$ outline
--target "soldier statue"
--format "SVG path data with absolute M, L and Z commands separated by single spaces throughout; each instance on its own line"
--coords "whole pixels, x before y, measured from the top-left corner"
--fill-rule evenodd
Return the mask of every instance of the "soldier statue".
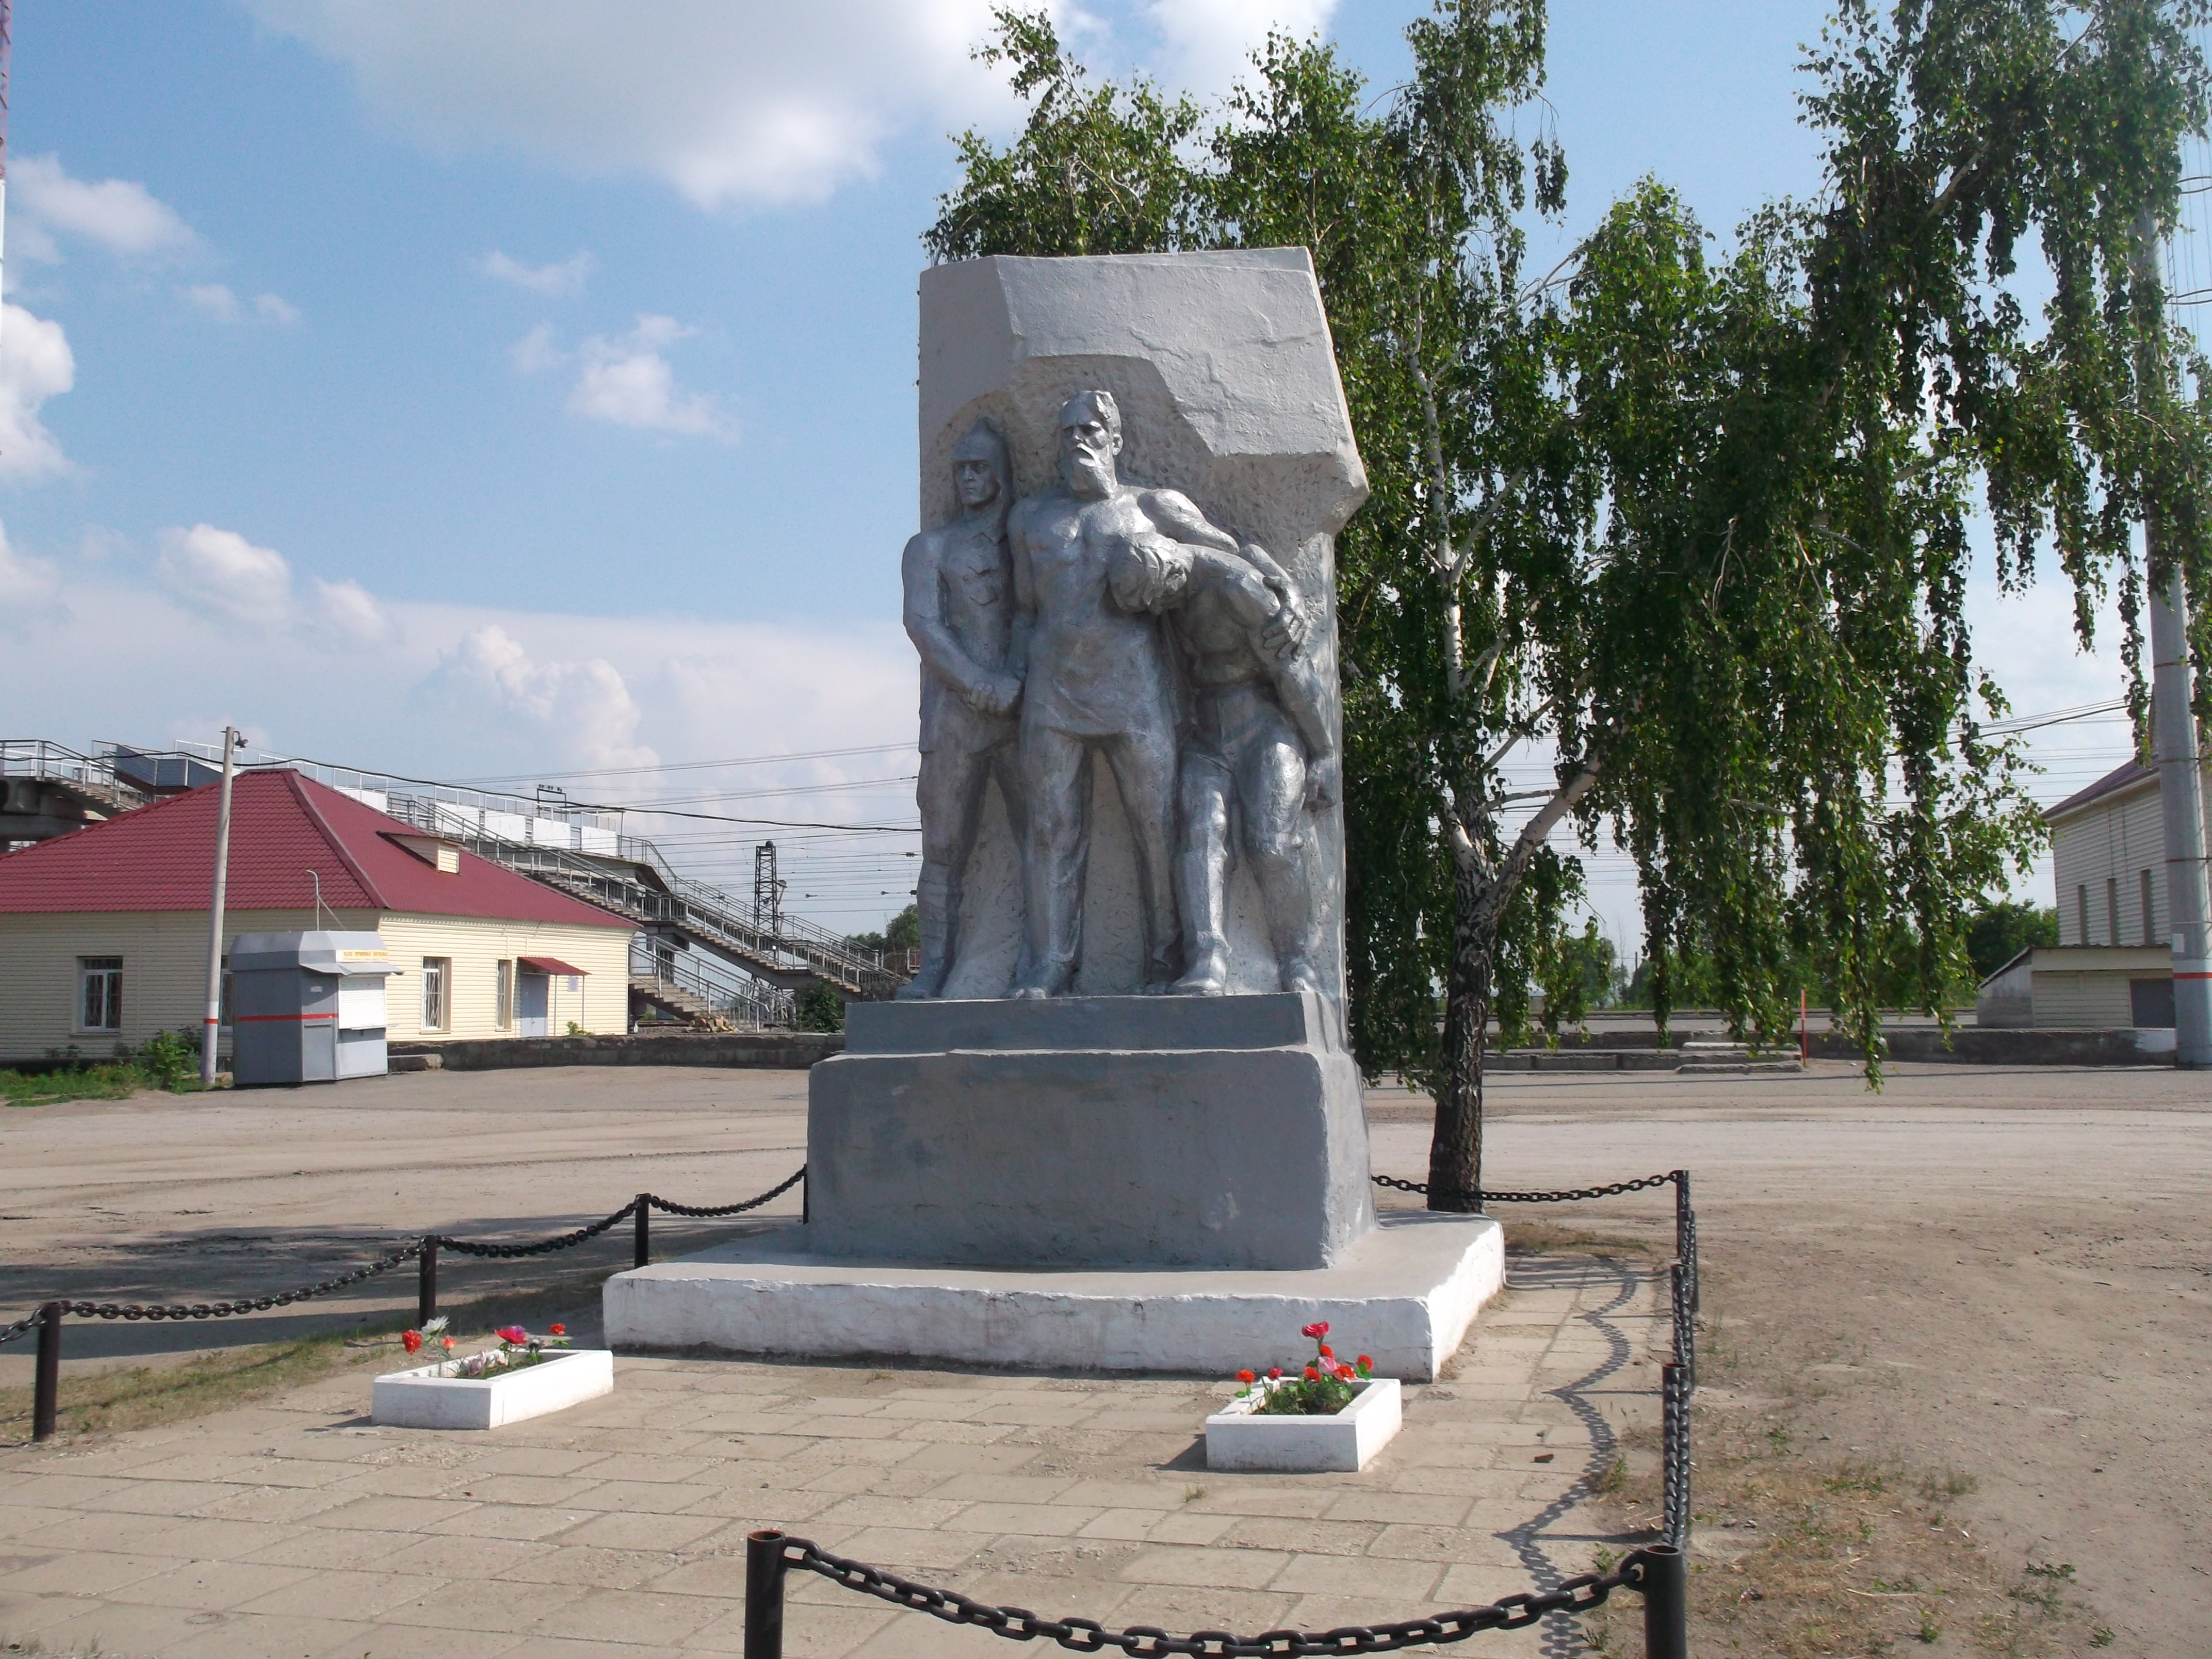
M 915 896 L 922 957 L 918 973 L 896 993 L 902 999 L 938 998 L 955 963 L 964 872 L 979 834 L 987 781 L 995 776 L 1017 847 L 1027 839 L 1023 793 L 1015 763 L 1016 708 L 1023 696 L 1023 668 L 1013 623 L 1015 605 L 1006 527 L 1013 495 L 1010 456 L 1000 427 L 988 418 L 977 421 L 955 447 L 951 465 L 962 516 L 939 529 L 916 535 L 906 545 L 902 563 L 904 625 L 922 660 L 917 801 L 923 832 L 923 857 Z

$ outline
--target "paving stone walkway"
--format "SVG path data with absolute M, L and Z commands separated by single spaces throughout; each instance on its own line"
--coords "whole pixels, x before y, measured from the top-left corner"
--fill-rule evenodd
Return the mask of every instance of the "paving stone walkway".
M 1443 1382 L 1407 1389 L 1404 1432 L 1360 1474 L 1228 1475 L 1205 1470 L 1200 1421 L 1234 1384 L 805 1366 L 690 1358 L 619 1358 L 614 1395 L 487 1435 L 380 1429 L 367 1424 L 365 1371 L 173 1428 L 0 1453 L 0 1638 L 52 1652 L 245 1659 L 738 1653 L 742 1646 L 744 1534 L 765 1524 L 976 1597 L 1122 1625 L 1258 1631 L 1403 1619 L 1553 1583 L 1627 1540 L 1603 1536 L 1580 1504 L 1614 1461 L 1624 1425 L 1656 1423 L 1657 1364 L 1668 1339 L 1662 1294 L 1648 1266 L 1568 1255 L 1515 1258 L 1508 1291 L 1488 1308 Z M 785 1650 L 793 1659 L 990 1655 L 1000 1642 L 793 1574 Z M 1571 1655 L 1581 1646 L 1559 1620 L 1443 1650 L 1462 1654 Z

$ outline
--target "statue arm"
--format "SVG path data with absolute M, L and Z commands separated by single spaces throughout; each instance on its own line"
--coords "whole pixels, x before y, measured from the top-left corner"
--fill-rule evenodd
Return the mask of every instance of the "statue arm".
M 1282 602 L 1264 642 L 1268 653 L 1285 659 L 1295 653 L 1310 636 L 1314 628 L 1296 582 L 1261 545 L 1241 540 L 1211 523 L 1190 499 L 1172 489 L 1146 491 L 1143 506 L 1162 532 L 1180 542 L 1235 554 L 1255 568 Z
M 1266 666 L 1279 700 L 1304 742 L 1308 761 L 1307 807 L 1315 810 L 1333 804 L 1338 792 L 1340 767 L 1326 712 L 1326 691 L 1310 652 L 1297 651 L 1285 658 L 1266 648 L 1270 629 L 1279 621 L 1285 601 L 1255 569 L 1216 552 L 1197 554 L 1196 562 L 1205 568 L 1210 586 L 1243 630 Z
M 941 574 L 935 538 L 926 532 L 910 538 L 902 559 L 904 626 L 927 670 L 944 681 L 969 702 L 988 712 L 1001 713 L 1012 702 L 999 695 L 1004 689 L 993 684 L 1007 677 L 987 670 L 968 657 L 943 621 L 939 606 Z

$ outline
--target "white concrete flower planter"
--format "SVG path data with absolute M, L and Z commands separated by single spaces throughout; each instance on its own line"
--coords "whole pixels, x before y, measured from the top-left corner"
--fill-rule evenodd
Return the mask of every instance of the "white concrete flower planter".
M 550 1355 L 539 1364 L 479 1379 L 437 1375 L 447 1362 L 377 1377 L 373 1385 L 372 1420 L 378 1425 L 420 1428 L 485 1430 L 544 1414 L 610 1393 L 614 1389 L 611 1350 L 574 1350 Z
M 1401 1383 L 1395 1378 L 1370 1380 L 1340 1412 L 1327 1416 L 1255 1414 L 1258 1394 L 1232 1401 L 1225 1410 L 1206 1419 L 1206 1466 L 1212 1470 L 1297 1473 L 1360 1470 L 1401 1428 Z

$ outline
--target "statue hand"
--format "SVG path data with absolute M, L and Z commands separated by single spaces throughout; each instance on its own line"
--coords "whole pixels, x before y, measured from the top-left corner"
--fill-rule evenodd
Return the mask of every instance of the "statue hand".
M 1283 602 L 1277 614 L 1262 632 L 1261 644 L 1279 659 L 1289 659 L 1303 647 L 1313 635 L 1315 623 L 1310 615 L 1305 611 L 1296 592 L 1276 588 Z
M 1309 811 L 1317 811 L 1334 805 L 1340 788 L 1340 775 L 1339 763 L 1334 757 L 1326 757 L 1311 763 L 1308 768 L 1304 805 Z
M 994 716 L 1002 716 L 1011 712 L 1020 700 L 1023 689 L 1022 682 L 1011 675 L 999 674 L 991 676 L 977 687 L 968 701 L 981 712 Z

